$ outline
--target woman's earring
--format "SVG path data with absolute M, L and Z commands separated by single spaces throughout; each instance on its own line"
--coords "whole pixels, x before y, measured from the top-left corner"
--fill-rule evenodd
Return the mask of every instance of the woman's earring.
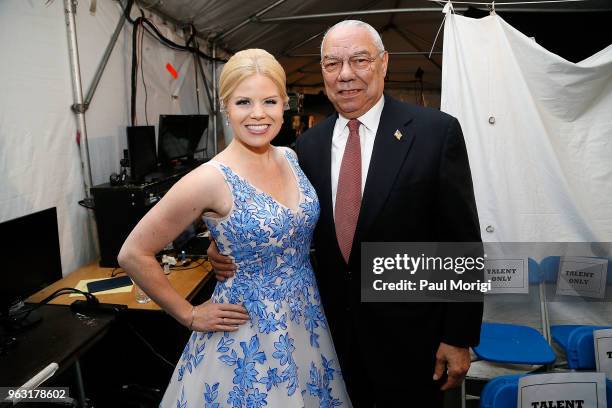
M 290 110 L 290 106 L 288 102 L 287 101 L 284 105 L 284 110 L 286 111 Z
M 225 122 L 227 127 L 231 126 L 230 125 L 229 119 L 229 115 L 225 114 Z

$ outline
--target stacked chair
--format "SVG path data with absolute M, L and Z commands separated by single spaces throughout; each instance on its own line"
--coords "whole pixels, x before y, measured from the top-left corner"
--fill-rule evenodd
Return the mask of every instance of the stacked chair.
M 529 259 L 529 284 L 536 284 L 540 291 L 542 334 L 537 330 L 530 327 L 503 323 L 482 323 L 481 344 L 473 349 L 478 359 L 505 364 L 532 364 L 545 366 L 543 371 L 560 371 L 560 367 L 553 367 L 556 357 L 550 344 L 552 340 L 565 352 L 567 360 L 567 369 L 574 371 L 582 370 L 591 371 L 596 369 L 593 330 L 612 329 L 612 326 L 562 325 L 549 325 L 545 288 L 546 282 L 556 282 L 559 268 L 560 257 L 545 257 L 539 265 L 533 260 Z M 480 408 L 517 408 L 519 379 L 531 373 L 522 374 L 504 375 L 493 378 L 487 382 L 480 395 Z M 612 408 L 612 380 L 606 380 L 607 407 Z M 612 279 L 612 260 L 608 264 L 608 285 Z

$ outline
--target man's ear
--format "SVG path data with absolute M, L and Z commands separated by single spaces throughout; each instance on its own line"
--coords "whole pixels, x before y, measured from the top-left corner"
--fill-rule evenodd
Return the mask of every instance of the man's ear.
M 383 76 L 386 77 L 388 64 L 389 56 L 388 52 L 385 50 L 382 56 L 382 62 Z

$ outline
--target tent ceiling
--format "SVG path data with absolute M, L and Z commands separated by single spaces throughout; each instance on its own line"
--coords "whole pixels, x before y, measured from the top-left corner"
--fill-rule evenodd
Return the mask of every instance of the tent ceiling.
M 353 11 L 407 8 L 436 9 L 441 11 L 427 12 L 359 15 L 358 18 L 368 22 L 381 32 L 387 50 L 391 52 L 429 52 L 443 17 L 440 6 L 426 0 L 354 0 L 348 6 L 345 0 L 260 0 L 254 1 L 234 0 L 147 0 L 139 2 L 142 6 L 180 22 L 193 24 L 201 37 L 211 39 L 234 28 L 270 5 L 278 4 L 259 18 L 263 19 L 277 17 Z M 263 48 L 274 54 L 284 66 L 288 75 L 288 86 L 318 88 L 322 82 L 318 57 L 321 34 L 330 26 L 346 17 L 337 16 L 276 22 L 252 21 L 220 40 L 219 45 L 230 52 L 253 47 Z M 442 40 L 440 36 L 434 49 L 438 54 L 433 54 L 430 61 L 426 55 L 391 55 L 387 87 L 410 88 L 414 86 L 415 73 L 419 67 L 424 71 L 424 86 L 438 91 L 441 83 Z M 559 3 L 518 6 L 522 8 L 553 9 L 599 9 L 612 10 L 612 2 L 608 0 L 590 0 L 583 2 Z M 466 7 L 462 3 L 454 7 Z

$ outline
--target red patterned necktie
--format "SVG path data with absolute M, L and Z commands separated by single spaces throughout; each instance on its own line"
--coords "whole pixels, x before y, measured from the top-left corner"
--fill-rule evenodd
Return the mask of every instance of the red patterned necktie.
M 349 134 L 341 164 L 338 181 L 335 206 L 335 226 L 338 243 L 344 259 L 348 263 L 360 209 L 361 201 L 361 153 L 359 131 L 360 122 L 356 119 L 352 119 L 348 122 Z

